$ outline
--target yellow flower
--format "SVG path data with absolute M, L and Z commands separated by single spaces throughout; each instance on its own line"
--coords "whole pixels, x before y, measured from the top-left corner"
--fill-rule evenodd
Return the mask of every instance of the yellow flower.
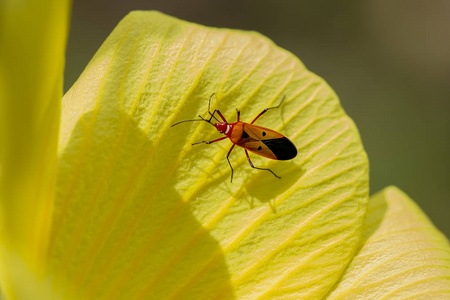
M 8 299 L 315 299 L 351 294 L 357 285 L 353 283 L 351 292 L 340 293 L 338 280 L 343 286 L 353 278 L 350 267 L 356 265 L 369 237 L 362 239 L 368 194 L 368 162 L 355 126 L 342 109 L 335 94 L 324 81 L 307 70 L 297 58 L 256 33 L 209 28 L 178 20 L 156 12 L 134 12 L 125 17 L 104 43 L 77 82 L 63 98 L 58 138 L 59 100 L 68 3 L 48 1 L 49 5 L 61 5 L 58 20 L 46 18 L 45 26 L 58 27 L 58 42 L 44 43 L 52 54 L 37 52 L 14 71 L 17 77 L 1 78 L 2 131 L 1 140 L 1 230 L 2 253 L 1 284 Z M 285 94 L 287 99 L 279 109 L 269 111 L 257 123 L 281 132 L 294 142 L 300 152 L 294 160 L 283 162 L 251 157 L 255 165 L 269 167 L 282 177 L 279 181 L 270 173 L 250 168 L 244 154 L 236 149 L 230 158 L 235 170 L 234 181 L 230 183 L 230 170 L 225 157 L 230 145 L 228 141 L 210 145 L 190 146 L 194 142 L 214 139 L 219 135 L 211 126 L 202 122 L 187 123 L 171 128 L 172 123 L 207 114 L 208 98 L 213 92 L 212 107 L 220 109 L 230 121 L 239 107 L 243 121 L 250 120 L 265 108 L 276 105 Z M 41 82 L 34 79 L 27 85 L 17 76 L 28 72 L 37 76 L 29 66 L 33 61 L 53 63 L 55 72 L 42 72 Z M 44 88 L 50 92 L 27 98 L 20 93 L 11 99 L 15 89 L 26 91 L 26 95 Z M 440 236 L 442 249 L 449 249 L 445 238 Z M 26 55 L 11 47 L 9 55 Z M 44 48 L 43 38 L 35 38 Z M 4 60 L 12 68 L 15 63 Z M 1 21 L 13 25 L 13 20 Z
M 57 144 L 60 116 L 60 100 L 62 96 L 62 77 L 65 46 L 68 27 L 69 1 L 53 0 L 49 1 L 3 0 L 0 6 L 0 217 L 1 271 L 2 292 L 10 299 L 23 299 L 41 291 L 33 291 L 31 287 L 36 285 L 34 280 L 45 281 L 43 272 L 45 267 L 48 241 L 50 236 L 54 200 L 57 158 Z

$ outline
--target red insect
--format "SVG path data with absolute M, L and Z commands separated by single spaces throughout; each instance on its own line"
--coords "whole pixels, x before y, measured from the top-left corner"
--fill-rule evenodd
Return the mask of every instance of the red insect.
M 233 178 L 233 168 L 230 162 L 229 157 L 232 151 L 236 145 L 245 149 L 247 158 L 251 167 L 257 169 L 270 171 L 275 177 L 280 178 L 271 169 L 255 167 L 251 161 L 249 156 L 248 151 L 267 158 L 277 160 L 289 160 L 295 158 L 297 154 L 297 150 L 294 144 L 287 138 L 283 135 L 273 130 L 259 126 L 253 125 L 256 120 L 269 110 L 280 107 L 285 97 L 283 98 L 278 106 L 266 108 L 249 123 L 240 122 L 240 112 L 237 108 L 237 121 L 234 123 L 229 123 L 217 108 L 212 114 L 210 111 L 210 104 L 213 93 L 209 99 L 208 110 L 210 118 L 206 119 L 199 115 L 200 119 L 186 120 L 174 124 L 170 127 L 186 122 L 199 121 L 204 121 L 212 125 L 221 133 L 226 136 L 210 141 L 203 141 L 192 144 L 193 145 L 204 143 L 209 144 L 229 138 L 233 144 L 226 157 L 231 169 L 231 182 Z M 219 120 L 213 115 L 217 113 L 223 121 Z M 210 121 L 214 118 L 219 123 L 213 123 Z

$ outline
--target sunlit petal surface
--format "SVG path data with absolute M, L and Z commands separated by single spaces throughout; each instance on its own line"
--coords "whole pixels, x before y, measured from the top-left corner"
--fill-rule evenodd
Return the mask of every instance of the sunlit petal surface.
M 367 218 L 364 232 L 363 245 L 354 259 L 337 287 L 327 299 L 450 299 L 450 248 L 447 238 L 438 231 L 411 199 L 396 187 L 389 187 L 370 198 Z
M 368 192 L 368 162 L 355 126 L 342 109 L 335 94 L 323 80 L 307 70 L 296 57 L 256 33 L 209 28 L 185 22 L 154 12 L 134 12 L 127 16 L 107 39 L 79 79 L 63 99 L 57 192 L 51 247 L 51 270 L 65 297 L 78 293 L 84 299 L 319 299 L 327 293 L 344 270 L 355 252 L 361 236 Z M 267 112 L 256 124 L 277 130 L 291 139 L 298 148 L 299 155 L 292 161 L 272 161 L 252 155 L 253 164 L 260 167 L 270 168 L 283 178 L 277 179 L 270 172 L 251 169 L 241 147 L 229 156 L 235 172 L 232 184 L 226 155 L 231 145 L 229 141 L 191 146 L 191 143 L 221 137 L 214 127 L 204 122 L 193 122 L 170 127 L 175 122 L 207 115 L 208 99 L 213 92 L 211 107 L 221 109 L 226 118 L 234 122 L 239 107 L 243 121 L 250 121 L 266 107 L 277 105 L 285 94 L 286 99 L 281 108 Z

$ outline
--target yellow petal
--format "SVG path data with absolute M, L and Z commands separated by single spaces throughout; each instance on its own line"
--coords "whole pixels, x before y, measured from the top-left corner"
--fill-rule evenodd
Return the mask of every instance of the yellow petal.
M 122 21 L 102 46 L 78 81 L 65 96 L 63 101 L 57 193 L 52 242 L 51 267 L 66 297 L 78 291 L 83 299 L 215 299 L 236 297 L 240 299 L 275 298 L 321 298 L 337 280 L 355 252 L 361 235 L 368 190 L 368 170 L 367 159 L 354 124 L 343 111 L 335 94 L 324 81 L 308 71 L 292 54 L 275 46 L 271 41 L 256 33 L 209 28 L 181 21 L 156 12 L 133 12 Z M 240 108 L 242 120 L 249 122 L 266 107 L 276 106 L 285 94 L 286 100 L 279 109 L 270 110 L 256 124 L 276 130 L 290 138 L 300 151 L 293 161 L 272 161 L 252 155 L 253 162 L 257 167 L 270 168 L 283 178 L 277 179 L 269 172 L 250 168 L 241 147 L 229 156 L 235 172 L 232 184 L 226 155 L 231 145 L 229 141 L 191 146 L 193 142 L 216 139 L 220 135 L 212 126 L 203 122 L 184 123 L 171 128 L 171 123 L 207 115 L 208 99 L 213 92 L 211 107 L 219 110 L 231 121 L 235 120 L 236 108 Z M 70 283 L 73 289 L 64 289 L 65 283 Z
M 439 232 L 411 199 L 396 187 L 389 187 L 370 198 L 362 247 L 354 259 L 337 287 L 327 299 L 450 299 L 450 247 L 447 238 Z
M 49 237 L 55 189 L 57 154 L 57 142 L 60 114 L 60 103 L 62 95 L 62 79 L 64 63 L 64 53 L 68 28 L 69 1 L 53 0 L 37 1 L 15 0 L 2 0 L 0 8 L 0 217 L 2 256 L 1 279 L 3 292 L 11 299 L 15 297 L 25 299 L 24 291 L 18 286 L 26 287 L 24 276 L 28 271 L 38 272 L 45 260 L 46 248 Z

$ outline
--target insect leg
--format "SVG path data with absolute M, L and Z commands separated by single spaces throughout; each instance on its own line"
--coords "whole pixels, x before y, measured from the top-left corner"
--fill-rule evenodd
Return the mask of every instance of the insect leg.
M 256 116 L 252 122 L 249 124 L 252 124 L 260 117 L 269 110 L 272 109 L 279 108 L 283 102 L 285 98 L 285 94 L 279 104 L 279 105 L 272 107 L 267 108 L 263 110 L 260 114 Z
M 211 116 L 208 121 L 207 119 L 206 121 L 212 124 L 211 122 L 212 118 L 213 118 L 219 122 L 221 122 L 213 115 L 216 113 L 218 113 L 221 118 L 222 118 L 223 122 L 227 123 L 227 121 L 218 109 L 216 109 L 212 114 L 209 112 Z
M 223 122 L 227 123 L 227 121 L 220 111 L 217 109 L 213 112 L 217 112 L 223 121 Z
M 227 138 L 227 136 L 226 136 L 210 141 L 202 141 L 191 144 L 194 145 L 200 144 L 202 143 L 209 144 L 219 141 L 223 140 Z
M 233 168 L 230 162 L 229 157 L 231 153 L 235 146 L 235 144 L 233 144 L 229 151 L 227 155 L 227 160 L 230 166 L 231 170 L 231 181 L 232 183 L 233 175 Z
M 255 167 L 251 161 L 248 153 L 247 149 L 245 149 L 245 152 L 247 156 L 247 158 L 251 167 L 257 169 L 261 170 L 265 170 L 269 171 L 276 177 L 280 179 L 282 178 L 278 176 L 271 170 L 266 168 L 263 168 Z
M 219 110 L 215 110 L 212 114 L 209 112 L 211 116 L 208 120 L 204 119 L 203 117 L 199 116 L 200 117 L 211 124 L 213 125 L 215 124 L 211 123 L 211 119 L 212 121 L 213 117 L 216 121 L 221 122 L 213 115 Z

